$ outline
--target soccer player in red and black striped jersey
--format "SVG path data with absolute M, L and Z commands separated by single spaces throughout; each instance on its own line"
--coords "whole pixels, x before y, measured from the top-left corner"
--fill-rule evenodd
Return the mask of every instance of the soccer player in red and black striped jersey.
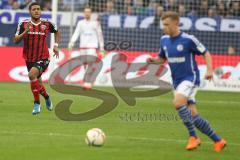
M 42 82 L 41 75 L 47 68 L 49 64 L 49 54 L 47 42 L 47 38 L 49 33 L 54 33 L 55 41 L 53 52 L 54 52 L 54 56 L 59 57 L 59 53 L 58 44 L 60 37 L 60 33 L 57 28 L 56 25 L 48 21 L 40 19 L 41 15 L 41 9 L 39 3 L 34 2 L 29 5 L 29 12 L 31 17 L 30 19 L 21 21 L 18 25 L 14 39 L 14 42 L 17 43 L 23 39 L 24 43 L 23 50 L 23 58 L 25 59 L 31 86 L 31 88 L 34 98 L 34 105 L 32 114 L 35 115 L 40 113 L 40 94 L 45 98 L 46 104 L 47 109 L 51 111 L 53 107 L 51 100 Z

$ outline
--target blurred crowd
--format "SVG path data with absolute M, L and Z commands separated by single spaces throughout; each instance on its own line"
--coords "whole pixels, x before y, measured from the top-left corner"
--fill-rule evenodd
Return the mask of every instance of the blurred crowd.
M 215 16 L 227 17 L 240 16 L 240 0 L 58 0 L 58 9 L 61 11 L 70 11 L 73 6 L 74 11 L 82 11 L 85 5 L 90 5 L 95 12 L 99 12 L 115 14 L 141 15 L 161 15 L 165 11 L 170 10 L 178 12 L 182 16 L 200 16 L 217 17 Z M 12 9 L 16 10 L 21 9 L 27 9 L 29 4 L 34 1 L 40 3 L 43 10 L 46 11 L 51 11 L 51 0 L 0 0 L 0 9 Z M 75 3 L 72 5 L 72 1 Z
M 106 0 L 106 5 L 104 6 L 94 6 L 94 9 L 95 7 L 97 11 L 103 12 L 116 13 L 120 13 L 132 15 L 138 14 L 147 15 L 157 14 L 157 15 L 161 16 L 162 13 L 169 10 L 178 12 L 181 16 L 204 16 L 213 17 L 217 16 L 226 17 L 240 16 L 240 0 Z M 105 0 L 101 0 L 99 1 L 103 1 Z M 104 4 L 103 2 L 100 4 Z
M 33 2 L 38 2 L 41 6 L 44 11 L 50 11 L 51 9 L 51 0 L 1 0 L 0 3 L 0 9 L 18 10 L 27 10 L 30 3 Z

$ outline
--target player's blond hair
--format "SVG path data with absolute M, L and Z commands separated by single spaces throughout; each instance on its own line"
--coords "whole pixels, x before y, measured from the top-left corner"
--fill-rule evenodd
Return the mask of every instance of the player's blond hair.
M 161 18 L 163 20 L 169 18 L 172 20 L 177 21 L 179 22 L 180 18 L 177 12 L 169 11 L 165 12 L 164 12 Z

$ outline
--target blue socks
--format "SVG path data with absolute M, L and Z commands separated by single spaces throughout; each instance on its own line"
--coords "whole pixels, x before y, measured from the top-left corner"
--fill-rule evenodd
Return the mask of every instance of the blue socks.
M 196 133 L 194 127 L 198 128 L 200 131 L 209 137 L 215 142 L 220 141 L 221 139 L 214 131 L 211 127 L 209 123 L 204 119 L 198 115 L 194 117 L 192 117 L 191 113 L 188 109 L 188 107 L 184 105 L 184 106 L 181 107 L 177 109 L 178 113 L 184 124 L 188 130 L 190 136 L 198 137 L 196 135 Z
M 188 130 L 190 136 L 198 137 L 196 135 L 196 133 L 194 127 L 193 119 L 190 111 L 189 111 L 187 106 L 185 105 L 177 109 L 178 113 L 184 124 Z
M 221 139 L 213 130 L 208 122 L 209 121 L 207 121 L 198 115 L 194 117 L 193 118 L 193 122 L 197 129 L 198 128 L 202 133 L 206 134 L 209 137 L 215 142 L 220 141 Z

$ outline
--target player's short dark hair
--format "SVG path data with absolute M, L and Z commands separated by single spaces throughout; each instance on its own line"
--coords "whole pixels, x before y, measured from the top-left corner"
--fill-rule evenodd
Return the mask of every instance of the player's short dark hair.
M 179 22 L 180 17 L 179 16 L 177 12 L 169 11 L 165 12 L 164 12 L 161 18 L 163 20 L 167 18 L 169 18 L 173 20 L 175 20 Z
M 84 10 L 87 9 L 93 10 L 92 9 L 89 5 L 85 5 L 87 6 L 84 6 Z
M 40 9 L 41 8 L 40 4 L 36 2 L 32 2 L 29 6 L 29 10 L 31 10 L 32 6 L 38 5 L 39 7 L 40 5 Z

